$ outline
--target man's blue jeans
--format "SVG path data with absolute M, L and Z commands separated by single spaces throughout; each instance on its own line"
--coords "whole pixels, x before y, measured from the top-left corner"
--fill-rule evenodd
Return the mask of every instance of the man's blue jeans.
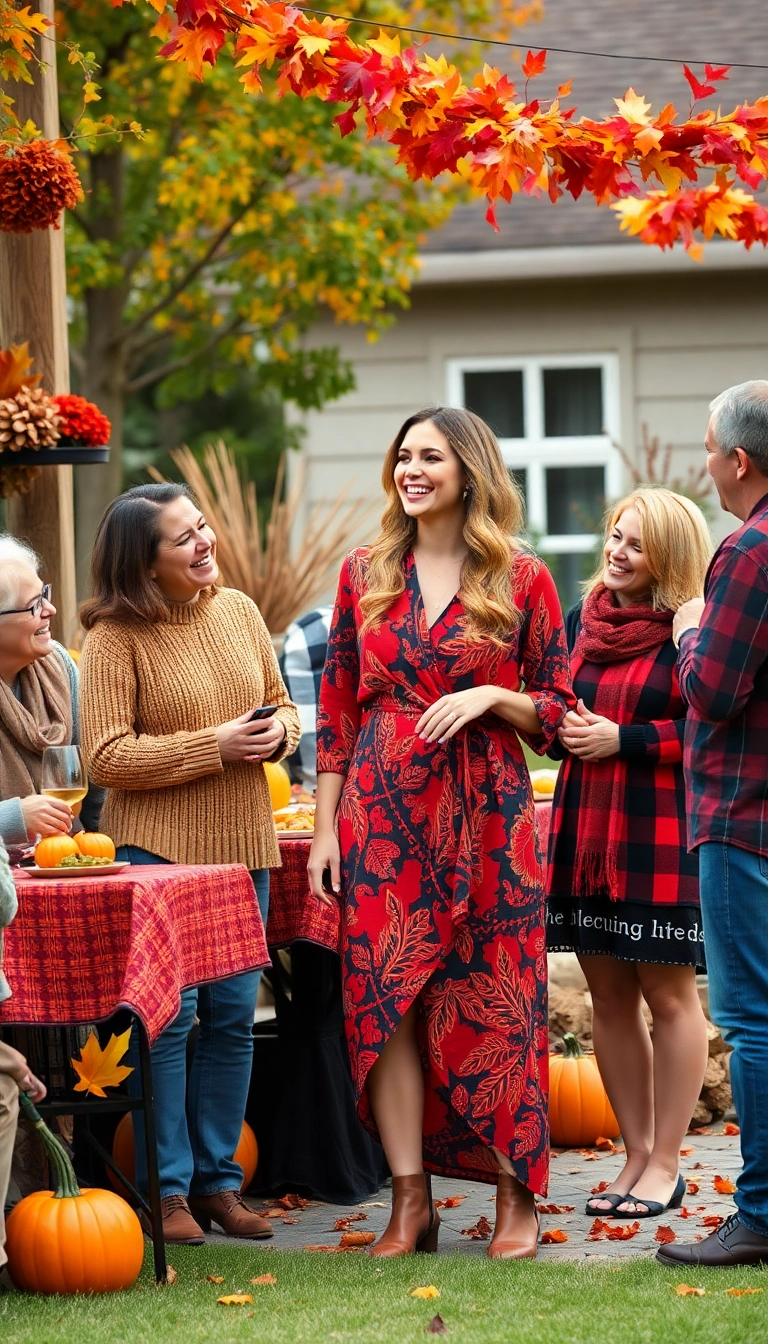
M 258 970 L 182 991 L 180 1012 L 159 1037 L 151 1051 L 155 1119 L 161 1197 L 176 1194 L 207 1195 L 240 1188 L 244 1173 L 232 1158 L 239 1141 L 252 1068 L 254 1011 L 261 974 Z M 146 1152 L 142 1125 L 137 1118 L 134 1128 L 136 1143 L 136 1186 L 144 1192 L 147 1187 Z M 251 872 L 262 919 L 266 927 L 269 896 L 269 869 Z M 142 849 L 130 846 L 119 848 L 118 857 L 134 864 L 153 864 L 166 862 Z M 127 1083 L 133 1095 L 140 1095 L 137 1042 L 132 1039 L 127 1061 L 135 1067 Z M 200 1026 L 191 1067 L 187 1078 L 187 1040 L 197 1012 Z
M 752 1232 L 768 1237 L 768 856 L 718 842 L 706 842 L 699 847 L 701 901 L 708 973 L 710 1015 L 731 1047 L 731 1078 L 735 1108 L 739 1122 L 743 1166 L 735 1199 L 740 1221 Z

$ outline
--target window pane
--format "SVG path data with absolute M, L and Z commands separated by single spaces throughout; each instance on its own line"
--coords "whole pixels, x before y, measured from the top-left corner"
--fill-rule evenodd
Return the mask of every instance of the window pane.
M 549 534 L 583 534 L 599 531 L 606 503 L 605 496 L 605 469 L 601 466 L 548 468 L 546 474 L 547 530 Z
M 543 376 L 545 435 L 551 437 L 601 434 L 604 428 L 602 398 L 602 368 L 566 368 L 544 369 Z
M 553 554 L 541 553 L 553 576 L 558 592 L 564 614 L 582 598 L 581 584 L 594 574 L 597 564 L 597 551 L 584 553 L 567 553 Z
M 474 412 L 487 422 L 499 438 L 524 438 L 523 395 L 523 376 L 521 370 L 464 372 L 464 402 L 466 407 Z

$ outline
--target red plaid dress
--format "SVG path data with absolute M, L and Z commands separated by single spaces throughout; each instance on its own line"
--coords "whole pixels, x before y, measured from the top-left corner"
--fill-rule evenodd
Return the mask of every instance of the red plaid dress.
M 606 953 L 623 959 L 658 964 L 704 964 L 702 927 L 699 910 L 698 860 L 687 848 L 685 790 L 681 760 L 687 711 L 677 677 L 677 653 L 671 639 L 648 653 L 625 662 L 597 663 L 571 658 L 574 692 L 594 714 L 602 714 L 609 685 L 639 679 L 641 688 L 632 721 L 620 727 L 620 751 L 613 761 L 626 763 L 625 807 L 618 821 L 617 885 L 611 895 L 603 888 L 586 895 L 574 895 L 574 871 L 582 779 L 591 765 L 555 746 L 550 753 L 564 757 L 554 797 L 548 852 L 547 942 L 550 951 L 575 950 L 582 953 Z M 580 605 L 567 614 L 568 645 L 574 645 L 579 626 Z
M 345 1023 L 360 1117 L 375 1135 L 366 1092 L 367 1074 L 413 1001 L 419 999 L 425 1080 L 424 1153 L 429 1171 L 494 1182 L 498 1169 L 491 1145 L 508 1155 L 518 1179 L 537 1193 L 545 1193 L 548 1171 L 546 966 L 541 871 L 530 782 L 517 732 L 493 713 L 473 722 L 443 745 L 417 739 L 414 729 L 423 711 L 444 694 L 491 683 L 531 695 L 543 730 L 531 745 L 544 752 L 571 703 L 567 653 L 558 598 L 549 571 L 536 557 L 521 552 L 512 572 L 512 597 L 524 618 L 505 647 L 465 641 L 463 604 L 457 595 L 430 630 L 427 625 L 412 556 L 406 559 L 405 589 L 380 623 L 363 633 L 359 602 L 365 590 L 365 552 L 357 552 L 343 565 L 319 702 L 318 770 L 347 776 L 338 814 L 343 884 L 343 980 Z

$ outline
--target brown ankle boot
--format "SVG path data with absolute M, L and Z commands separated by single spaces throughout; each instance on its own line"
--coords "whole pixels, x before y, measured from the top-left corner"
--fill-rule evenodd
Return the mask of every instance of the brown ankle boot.
M 514 1259 L 533 1258 L 537 1255 L 539 1224 L 539 1218 L 533 1194 L 514 1178 L 504 1172 L 500 1172 L 498 1177 L 494 1234 L 487 1251 L 488 1258 Z
M 392 1257 L 419 1252 L 437 1252 L 440 1217 L 433 1205 L 430 1175 L 423 1173 L 410 1176 L 395 1176 L 392 1180 L 393 1192 L 391 1216 L 386 1230 L 369 1254 L 375 1257 Z
M 237 1190 L 230 1190 L 207 1196 L 190 1196 L 190 1205 L 201 1226 L 207 1231 L 214 1221 L 227 1236 L 247 1238 L 264 1238 L 273 1236 L 273 1228 L 268 1220 L 254 1213 L 247 1205 Z
M 161 1198 L 163 1240 L 169 1244 L 198 1245 L 206 1243 L 203 1231 L 192 1215 L 186 1198 L 179 1193 Z M 147 1214 L 141 1209 L 139 1216 L 143 1231 L 152 1238 L 152 1224 Z

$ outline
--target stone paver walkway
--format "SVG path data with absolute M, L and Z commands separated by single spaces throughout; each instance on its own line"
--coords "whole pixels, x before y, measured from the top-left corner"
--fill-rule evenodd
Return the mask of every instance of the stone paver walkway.
M 726 1135 L 720 1123 L 711 1134 L 688 1135 L 682 1150 L 680 1169 L 687 1181 L 700 1187 L 685 1197 L 682 1210 L 673 1210 L 658 1219 L 641 1220 L 639 1232 L 628 1241 L 588 1240 L 594 1219 L 584 1214 L 584 1206 L 594 1187 L 603 1181 L 610 1182 L 621 1167 L 621 1153 L 571 1150 L 553 1152 L 549 1195 L 543 1203 L 556 1205 L 559 1211 L 542 1214 L 542 1233 L 558 1229 L 567 1235 L 567 1241 L 539 1247 L 542 1261 L 651 1255 L 659 1248 L 655 1235 L 659 1225 L 671 1228 L 679 1242 L 707 1236 L 713 1228 L 702 1219 L 727 1216 L 733 1209 L 731 1195 L 716 1193 L 713 1182 L 717 1175 L 735 1182 L 741 1166 L 738 1135 Z M 271 1214 L 276 1233 L 273 1242 L 253 1244 L 281 1249 L 301 1249 L 310 1245 L 337 1246 L 342 1232 L 334 1228 L 336 1220 L 363 1213 L 364 1219 L 350 1223 L 350 1230 L 372 1232 L 378 1235 L 387 1224 L 390 1196 L 387 1187 L 378 1195 L 353 1207 L 314 1203 L 303 1209 Z M 463 1232 L 484 1217 L 492 1227 L 494 1214 L 494 1186 L 442 1178 L 433 1178 L 434 1195 L 438 1201 L 464 1194 L 459 1206 L 441 1209 L 440 1252 L 484 1255 L 489 1239 L 474 1239 Z M 248 1201 L 261 1212 L 279 1209 L 278 1200 L 271 1203 Z M 231 1239 L 212 1234 L 211 1241 L 227 1242 Z M 624 1220 L 613 1220 L 609 1226 L 628 1226 Z

